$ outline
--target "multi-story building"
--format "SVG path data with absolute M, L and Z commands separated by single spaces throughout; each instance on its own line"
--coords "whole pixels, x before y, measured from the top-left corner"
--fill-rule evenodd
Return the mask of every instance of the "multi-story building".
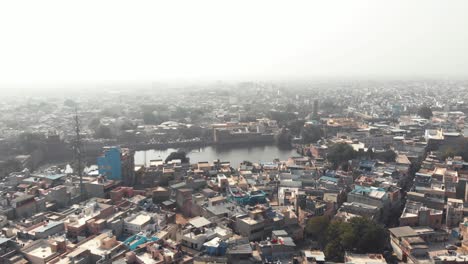
M 132 215 L 124 219 L 124 232 L 130 234 L 137 234 L 145 230 L 146 227 L 152 222 L 152 218 L 150 215 L 141 213 L 139 214 Z M 154 230 L 154 226 L 152 229 Z
M 448 198 L 448 200 L 446 206 L 446 223 L 447 227 L 451 228 L 456 227 L 463 221 L 464 215 L 464 205 L 463 200 L 459 199 Z
M 32 195 L 25 194 L 17 197 L 12 200 L 11 203 L 12 208 L 14 209 L 16 218 L 22 218 L 29 217 L 39 212 L 41 212 L 45 210 L 46 206 L 45 199 L 42 197 L 35 197 Z
M 432 209 L 424 206 L 422 203 L 413 201 L 408 201 L 404 209 L 400 218 L 400 226 L 429 226 L 433 228 L 440 228 L 442 224 L 443 218 L 443 210 Z
M 133 185 L 135 176 L 134 152 L 129 149 L 125 148 L 115 147 L 105 147 L 104 151 L 102 156 L 98 157 L 97 161 L 100 174 L 104 176 L 108 179 L 113 180 L 123 181 L 127 185 Z

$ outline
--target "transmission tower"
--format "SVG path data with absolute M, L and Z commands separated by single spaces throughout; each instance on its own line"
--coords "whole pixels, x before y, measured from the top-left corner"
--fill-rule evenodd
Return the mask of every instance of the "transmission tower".
M 74 119 L 75 131 L 75 139 L 73 147 L 74 149 L 74 155 L 76 166 L 76 170 L 79 177 L 80 191 L 80 197 L 83 201 L 85 197 L 85 193 L 83 183 L 83 178 L 82 171 L 83 173 L 82 160 L 82 150 L 83 150 L 82 146 L 82 142 L 80 132 L 81 132 L 80 125 L 80 120 L 78 114 L 78 110 L 79 109 L 75 108 L 75 115 Z

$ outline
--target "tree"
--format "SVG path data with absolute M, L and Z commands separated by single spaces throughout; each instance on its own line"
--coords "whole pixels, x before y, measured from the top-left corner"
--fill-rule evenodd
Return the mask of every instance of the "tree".
M 171 118 L 174 119 L 179 120 L 183 119 L 190 116 L 188 115 L 190 114 L 188 110 L 182 107 L 177 107 L 174 111 L 173 113 L 172 111 Z
M 341 262 L 344 257 L 344 249 L 340 240 L 341 240 L 342 236 L 341 237 L 343 227 L 344 227 L 343 222 L 339 221 L 332 221 L 328 226 L 326 230 L 326 239 L 325 254 L 326 258 L 330 261 Z
M 43 134 L 24 132 L 26 133 L 22 133 L 19 137 L 19 144 L 23 152 L 30 153 L 37 149 L 41 148 L 43 145 L 45 141 L 45 137 Z
M 370 159 L 374 159 L 374 153 L 372 148 L 368 148 L 367 153 L 366 153 L 368 158 Z
M 180 133 L 181 138 L 185 139 L 189 139 L 200 138 L 204 135 L 204 129 L 198 126 L 191 126 L 189 127 L 178 129 L 179 135 Z
M 251 161 L 245 160 L 241 163 L 245 165 L 245 166 L 249 166 L 249 167 L 253 166 L 253 163 Z
M 155 125 L 159 124 L 157 119 L 155 115 L 154 115 L 152 111 L 144 111 L 143 114 L 143 120 L 145 124 L 151 125 Z
M 456 156 L 458 151 L 456 151 L 453 147 L 449 146 L 440 150 L 440 156 L 441 160 L 446 160 L 447 158 Z
M 169 154 L 169 156 L 165 159 L 165 163 L 166 163 L 173 160 L 181 160 L 182 163 L 187 163 L 189 162 L 189 158 L 187 156 L 186 152 L 182 151 L 177 151 Z
M 468 140 L 464 138 L 463 138 L 459 140 L 454 144 L 447 145 L 440 148 L 440 158 L 444 160 L 449 157 L 460 156 L 464 159 L 462 160 L 468 160 Z
M 397 155 L 393 150 L 389 149 L 391 150 L 387 150 L 381 153 L 378 153 L 378 158 L 386 162 L 394 162 L 396 158 Z
M 200 109 L 191 109 L 191 111 L 189 111 L 189 118 L 190 118 L 192 123 L 193 123 L 200 120 L 203 116 L 204 115 L 204 111 Z
M 344 258 L 344 251 L 339 241 L 335 240 L 333 240 L 333 241 L 327 244 L 325 248 L 324 253 L 326 257 L 327 261 L 342 262 Z
M 297 109 L 296 105 L 290 103 L 288 104 L 287 104 L 285 108 L 286 112 L 295 112 L 299 109 Z
M 422 105 L 418 110 L 417 114 L 421 117 L 426 119 L 430 119 L 433 115 L 432 111 L 430 107 L 426 105 Z
M 66 99 L 64 102 L 64 105 L 70 107 L 70 108 L 78 106 L 77 105 L 77 104 L 74 100 L 70 99 Z
M 342 262 L 345 250 L 357 253 L 381 253 L 385 246 L 387 239 L 387 234 L 384 228 L 367 218 L 361 217 L 354 217 L 349 222 L 333 221 L 326 227 L 326 239 L 325 254 L 328 260 Z
M 275 120 L 279 123 L 277 124 L 285 124 L 290 120 L 292 120 L 296 118 L 295 114 L 286 112 L 276 111 L 270 111 L 269 115 L 270 117 L 270 119 Z
M 127 130 L 131 130 L 135 128 L 135 126 L 132 122 L 128 121 L 126 121 L 122 123 L 119 127 L 120 130 L 123 131 Z
M 349 145 L 345 143 L 339 143 L 331 146 L 327 155 L 327 159 L 332 163 L 334 169 L 338 168 L 338 166 L 345 162 L 346 162 L 353 159 L 356 155 L 356 153 L 353 148 Z
M 386 241 L 386 235 L 385 230 L 382 226 L 378 225 L 370 219 L 362 217 L 355 217 L 350 220 L 350 224 L 352 228 L 353 236 L 354 240 L 352 245 L 356 248 L 357 253 L 375 253 L 382 252 L 384 248 Z
M 98 126 L 99 128 L 100 123 L 100 119 L 96 117 L 92 119 L 89 124 L 88 127 L 93 130 L 97 130 Z
M 316 143 L 323 135 L 323 132 L 320 127 L 316 126 L 307 126 L 309 127 L 304 127 L 303 131 L 302 129 L 302 134 L 303 142 L 306 144 L 312 143 Z
M 2 178 L 2 179 L 7 176 L 8 176 L 9 173 L 14 172 L 20 171 L 22 168 L 21 164 L 18 160 L 11 158 L 4 161 L 5 162 L 0 162 L 0 171 L 1 171 L 5 174 L 1 175 L 0 173 L 0 178 Z
M 291 141 L 292 137 L 288 129 L 283 128 L 277 136 L 276 134 L 275 140 L 277 145 L 282 146 L 291 146 Z
M 287 125 L 287 128 L 290 130 L 291 134 L 295 136 L 299 136 L 303 130 L 305 122 L 305 120 L 292 120 L 294 121 L 290 121 Z
M 330 220 L 325 216 L 317 216 L 319 217 L 314 217 L 308 220 L 306 225 L 305 230 L 306 235 L 317 241 L 320 245 L 324 246 L 325 245 L 326 237 L 326 231 L 330 222 Z
M 113 134 L 111 130 L 108 126 L 103 125 L 99 125 L 97 129 L 95 131 L 95 138 L 110 139 L 112 139 L 114 135 Z

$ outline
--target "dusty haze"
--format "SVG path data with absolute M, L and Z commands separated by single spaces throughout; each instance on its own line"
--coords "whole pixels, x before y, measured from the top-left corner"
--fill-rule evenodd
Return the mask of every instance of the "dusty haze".
M 100 82 L 171 80 L 236 80 L 342 78 L 465 78 L 468 71 L 468 18 L 466 12 L 468 5 L 467 1 L 294 1 L 160 1 L 81 1 L 73 3 L 61 1 L 13 1 L 0 3 L 0 25 L 2 36 L 0 44 L 0 87 L 5 90 L 20 86 L 35 89 L 59 83 L 74 84 Z

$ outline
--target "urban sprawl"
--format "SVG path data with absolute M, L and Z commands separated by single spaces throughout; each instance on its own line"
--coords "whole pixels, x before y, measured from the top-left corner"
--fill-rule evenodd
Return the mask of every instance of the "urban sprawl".
M 468 263 L 468 167 L 468 81 L 380 81 L 265 83 L 250 82 L 236 83 L 219 82 L 188 86 L 157 83 L 133 90 L 110 86 L 89 91 L 10 97 L 0 103 L 0 263 L 74 263 L 78 264 L 135 263 L 163 264 L 176 263 L 400 263 Z M 223 154 L 234 147 L 247 149 L 258 144 L 294 151 L 291 157 L 266 160 L 240 158 L 240 163 L 224 159 Z M 212 146 L 221 151 L 217 159 L 194 162 L 189 156 L 193 150 Z M 153 149 L 160 150 L 174 149 L 167 156 L 137 160 L 134 153 Z

